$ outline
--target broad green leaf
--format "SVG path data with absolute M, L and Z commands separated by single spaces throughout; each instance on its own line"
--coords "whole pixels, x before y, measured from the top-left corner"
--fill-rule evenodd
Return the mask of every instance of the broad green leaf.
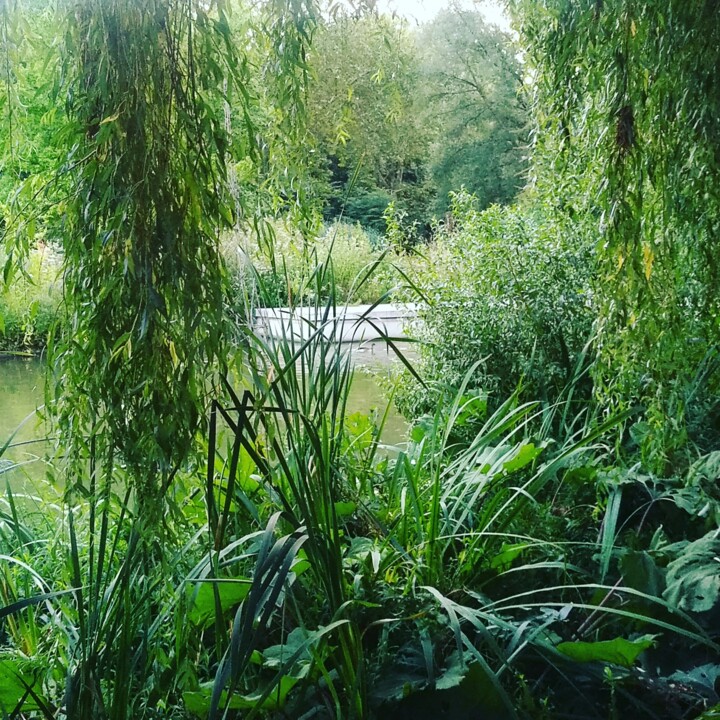
M 716 537 L 716 531 L 712 531 L 702 538 L 685 546 L 681 555 L 668 564 L 666 577 L 667 587 L 663 594 L 663 598 L 680 609 L 701 612 L 710 611 L 720 599 L 720 538 Z
M 500 552 L 493 557 L 490 562 L 490 568 L 502 570 L 510 567 L 512 563 L 526 548 L 530 546 L 529 543 L 517 543 L 513 544 L 507 543 L 503 543 Z
M 481 420 L 485 418 L 487 414 L 487 394 L 479 392 L 464 395 L 459 401 L 460 409 L 455 419 L 454 424 L 459 427 L 463 427 L 471 422 Z
M 18 704 L 27 694 L 26 684 L 33 688 L 34 692 L 39 693 L 36 680 L 27 670 L 23 670 L 19 661 L 12 659 L 1 659 L 0 664 L 0 710 L 3 714 L 8 714 L 15 710 Z M 22 710 L 29 711 L 38 709 L 37 703 L 28 695 L 22 705 Z
M 696 686 L 700 691 L 714 693 L 716 684 L 720 676 L 720 665 L 710 663 L 687 670 L 680 670 L 670 675 L 668 679 L 682 684 L 684 686 Z
M 542 452 L 543 448 L 538 448 L 532 442 L 521 446 L 513 458 L 503 463 L 503 467 L 507 473 L 511 473 L 521 469 L 533 462 Z
M 470 667 L 456 650 L 450 657 L 446 668 L 439 677 L 436 682 L 435 686 L 437 690 L 445 690 L 457 687 L 463 682 L 470 672 Z
M 217 585 L 220 598 L 220 603 L 224 613 L 241 602 L 247 597 L 252 584 L 250 579 L 243 578 L 220 582 L 206 581 L 200 583 L 197 592 L 193 584 L 186 589 L 187 598 L 193 603 L 188 614 L 188 619 L 194 624 L 204 628 L 211 624 L 215 616 L 215 595 L 213 586 Z
M 306 572 L 311 566 L 310 562 L 306 559 L 300 557 L 294 561 L 291 567 L 292 572 L 296 577 Z
M 356 508 L 356 503 L 340 501 L 335 503 L 335 511 L 339 517 L 346 517 L 351 515 L 355 512 Z
M 700 458 L 693 464 L 688 472 L 688 482 L 693 482 L 700 478 L 712 480 L 718 480 L 720 477 L 720 451 L 714 451 Z
M 693 464 L 688 473 L 685 486 L 673 492 L 673 499 L 676 505 L 692 515 L 710 520 L 715 526 L 720 525 L 720 486 L 718 482 L 720 475 L 720 451 L 715 451 L 701 458 Z
M 650 554 L 644 551 L 635 551 L 629 550 L 622 553 L 620 559 L 620 569 L 626 585 L 648 595 L 659 597 L 664 587 L 663 575 Z
M 284 643 L 271 646 L 262 651 L 263 666 L 277 670 L 283 668 L 289 657 L 299 654 L 294 666 L 302 665 L 298 672 L 291 672 L 293 668 L 284 668 L 285 673 L 289 676 L 300 678 L 307 674 L 308 664 L 312 657 L 308 641 L 309 633 L 302 628 L 296 628 L 287 635 Z
M 383 674 L 382 678 L 375 682 L 372 688 L 371 695 L 375 702 L 382 703 L 401 701 L 414 693 L 421 691 L 427 685 L 427 676 L 419 666 L 413 673 L 413 669 L 394 670 Z
M 622 638 L 617 638 L 608 641 L 588 642 L 581 641 L 560 643 L 555 647 L 558 651 L 577 662 L 605 662 L 626 667 L 632 667 L 641 653 L 653 645 L 654 636 L 647 635 L 633 641 Z
M 298 678 L 283 676 L 273 691 L 265 700 L 261 700 L 263 693 L 262 689 L 253 694 L 243 695 L 235 692 L 228 702 L 226 691 L 222 695 L 221 706 L 233 710 L 244 710 L 259 707 L 268 711 L 277 711 L 283 708 L 288 694 L 298 682 Z M 212 684 L 208 684 L 198 691 L 184 692 L 183 699 L 186 710 L 200 717 L 206 717 L 210 709 L 212 692 Z
M 418 418 L 412 428 L 410 435 L 412 442 L 419 443 L 426 437 L 431 437 L 434 430 L 434 424 L 432 416 L 428 415 L 424 415 Z

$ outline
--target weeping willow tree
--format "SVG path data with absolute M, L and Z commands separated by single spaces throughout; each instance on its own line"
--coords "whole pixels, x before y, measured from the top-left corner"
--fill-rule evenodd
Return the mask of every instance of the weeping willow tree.
M 66 44 L 68 75 L 67 107 L 77 141 L 72 151 L 74 190 L 67 209 L 63 240 L 66 320 L 53 351 L 57 374 L 60 427 L 65 439 L 102 438 L 119 451 L 145 496 L 153 494 L 183 456 L 198 422 L 206 374 L 222 345 L 222 270 L 217 248 L 218 223 L 232 221 L 223 184 L 228 143 L 218 91 L 222 86 L 230 37 L 222 13 L 214 17 L 200 3 L 123 0 L 115 2 L 76 2 L 71 7 Z
M 277 141 L 283 126 L 291 138 L 300 119 L 305 50 L 312 28 L 311 10 L 306 3 L 267 2 L 260 13 L 231 22 L 227 5 L 220 0 L 65 0 L 63 77 L 69 156 L 60 172 L 71 189 L 65 202 L 62 235 L 64 300 L 58 329 L 48 348 L 55 378 L 50 402 L 68 464 L 66 491 L 74 606 L 67 611 L 74 624 L 65 670 L 68 676 L 63 704 L 69 718 L 123 718 L 148 710 L 139 693 L 152 670 L 154 638 L 159 631 L 152 614 L 163 579 L 165 532 L 161 523 L 167 492 L 188 455 L 205 416 L 213 377 L 228 351 L 225 276 L 219 245 L 219 232 L 239 219 L 258 222 L 268 203 L 257 203 L 258 193 L 229 193 L 228 170 L 238 162 L 253 170 L 245 176 L 264 182 L 267 192 L 281 192 L 280 168 L 272 164 L 272 141 L 260 138 L 259 105 L 273 101 L 279 116 L 273 138 Z M 282 194 L 286 203 L 294 197 L 292 187 Z
M 717 268 L 720 260 L 720 61 L 720 15 L 713 0 L 544 0 L 540 2 L 512 2 L 527 49 L 536 95 L 537 141 L 534 166 L 536 187 L 566 212 L 595 219 L 599 268 L 595 291 L 599 318 L 597 385 L 601 400 L 613 409 L 638 403 L 644 408 L 644 420 L 635 425 L 633 434 L 649 463 L 658 471 L 671 472 L 690 442 L 707 449 L 720 438 L 717 401 L 720 324 Z
M 190 0 L 80 0 L 69 3 L 65 46 L 66 104 L 75 141 L 67 164 L 74 180 L 63 233 L 65 315 L 52 351 L 57 381 L 55 389 L 60 431 L 85 456 L 89 439 L 119 453 L 144 499 L 161 496 L 178 466 L 185 459 L 205 406 L 209 374 L 224 352 L 223 269 L 218 246 L 219 229 L 235 222 L 236 204 L 227 191 L 227 168 L 233 154 L 258 167 L 269 161 L 257 146 L 248 44 L 232 34 L 225 3 Z M 266 17 L 253 33 L 273 49 L 283 42 L 282 65 L 269 70 L 283 100 L 291 106 L 297 89 L 297 70 L 302 64 L 303 44 L 309 39 L 304 5 L 268 4 Z M 225 110 L 230 103 L 242 120 L 231 136 Z

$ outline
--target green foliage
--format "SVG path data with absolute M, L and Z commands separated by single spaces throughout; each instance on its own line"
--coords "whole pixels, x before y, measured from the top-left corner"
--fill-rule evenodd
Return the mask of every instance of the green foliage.
M 717 530 L 699 539 L 684 546 L 678 557 L 669 563 L 667 570 L 667 587 L 663 595 L 672 604 L 682 609 L 697 612 L 710 611 L 720 600 L 720 575 L 718 571 L 718 556 L 720 552 L 720 541 Z
M 718 624 L 718 463 L 717 451 L 695 462 L 687 473 L 659 480 L 640 465 L 622 467 L 605 445 L 629 412 L 593 424 L 583 357 L 599 303 L 606 321 L 601 337 L 601 364 L 610 356 L 624 374 L 615 389 L 638 371 L 635 350 L 612 355 L 615 310 L 638 289 L 622 281 L 611 314 L 605 305 L 611 293 L 589 287 L 597 266 L 586 241 L 595 210 L 586 204 L 619 190 L 607 167 L 585 162 L 563 145 L 585 121 L 604 122 L 616 133 L 592 138 L 599 153 L 613 143 L 617 169 L 645 170 L 643 203 L 684 201 L 687 205 L 666 209 L 670 229 L 692 226 L 694 197 L 679 196 L 667 173 L 657 180 L 636 158 L 639 137 L 650 138 L 636 108 L 585 105 L 586 119 L 572 102 L 554 109 L 558 173 L 557 195 L 544 190 L 540 180 L 529 194 L 536 204 L 480 211 L 466 192 L 454 195 L 452 213 L 417 273 L 405 256 L 385 255 L 364 231 L 335 225 L 320 239 L 310 240 L 311 218 L 305 216 L 301 240 L 278 230 L 273 244 L 267 217 L 301 207 L 306 189 L 298 163 L 305 53 L 316 20 L 302 6 L 279 1 L 265 6 L 264 24 L 255 15 L 231 21 L 214 4 L 83 1 L 67 27 L 68 100 L 75 146 L 65 235 L 66 319 L 62 344 L 51 347 L 63 375 L 59 425 L 75 462 L 54 461 L 56 484 L 47 484 L 36 498 L 15 493 L 10 483 L 0 499 L 0 715 L 87 719 L 233 717 L 564 718 L 569 707 L 578 716 L 682 719 L 716 715 L 719 665 Z M 334 316 L 341 299 L 379 300 L 391 285 L 389 256 L 425 299 L 421 372 L 401 358 L 423 394 L 424 409 L 405 446 L 385 455 L 381 420 L 346 415 L 353 374 Z M 694 246 L 664 254 L 677 238 L 652 213 L 639 217 L 619 202 L 599 252 L 603 272 L 614 262 L 620 228 L 631 231 L 637 216 L 651 252 L 622 254 L 617 271 L 658 291 L 660 309 L 673 305 L 660 290 L 670 286 L 692 305 L 687 311 L 710 334 L 709 275 Z M 593 23 L 606 35 L 578 45 L 564 90 L 584 96 L 583 59 L 617 36 L 611 20 L 623 14 L 629 49 L 663 49 L 666 33 L 651 32 L 660 4 L 530 5 L 525 17 L 567 50 Z M 683 432 L 689 398 L 712 410 L 714 349 L 676 389 L 684 413 L 662 414 L 660 405 L 633 426 L 632 436 L 652 462 L 660 420 Z M 312 302 L 315 312 L 301 332 L 277 338 L 256 336 L 245 321 L 229 327 L 228 303 L 241 321 L 258 304 Z M 260 250 L 239 235 L 227 240 L 238 295 L 229 294 L 217 229 L 236 215 L 254 221 Z M 190 453 L 217 361 L 233 371 L 210 408 L 206 463 Z M 404 247 L 413 221 L 399 201 L 385 213 L 393 246 Z M 661 351 L 651 384 L 682 349 L 681 339 L 668 340 L 649 323 Z M 245 154 L 236 167 L 239 192 L 228 198 L 224 174 L 232 150 Z M 647 75 L 647 104 L 666 119 L 658 88 L 677 88 Z M 706 65 L 668 39 L 682 70 Z M 713 129 L 701 106 L 694 131 L 703 139 Z M 712 210 L 709 178 L 691 178 L 690 191 L 705 190 Z M 230 133 L 225 110 L 244 118 L 240 134 Z M 46 285 L 35 254 L 23 271 Z M 645 321 L 656 313 L 644 293 L 636 293 Z M 244 353 L 230 362 L 224 344 L 239 340 Z M 700 22 L 670 2 L 667 17 Z M 667 103 L 686 114 L 685 100 L 672 92 Z M 621 407 L 641 396 L 634 378 Z M 715 37 L 707 6 L 693 6 Z M 631 56 L 605 58 L 613 72 Z M 3 297 L 25 297 L 18 281 Z M 711 219 L 703 219 L 706 241 L 714 231 Z M 707 146 L 694 155 L 709 164 Z
M 56 371 L 58 424 L 65 439 L 81 444 L 88 431 L 119 452 L 148 496 L 162 494 L 163 485 L 186 457 L 205 406 L 208 378 L 217 359 L 224 359 L 223 270 L 217 229 L 234 221 L 234 204 L 226 189 L 225 173 L 231 147 L 221 89 L 232 86 L 247 106 L 254 102 L 243 76 L 248 59 L 231 32 L 224 4 L 168 3 L 104 3 L 100 12 L 94 3 L 72 8 L 66 40 L 66 70 L 69 113 L 75 132 L 73 191 L 67 205 L 64 250 L 65 314 L 52 353 Z M 289 101 L 295 86 L 288 74 L 308 37 L 300 15 L 296 18 L 278 6 L 273 29 L 288 44 L 283 73 L 278 76 Z M 255 138 L 250 107 L 244 114 L 244 135 Z M 250 161 L 262 163 L 256 148 L 250 147 Z M 87 374 L 88 366 L 97 367 L 98 373 Z
M 438 229 L 435 243 L 427 248 L 425 260 L 413 275 L 413 283 L 424 301 L 415 333 L 421 340 L 422 373 L 432 384 L 432 394 L 405 400 L 411 414 L 432 405 L 444 395 L 452 397 L 470 366 L 476 368 L 468 387 L 488 393 L 495 408 L 522 385 L 524 396 L 553 403 L 582 367 L 586 344 L 590 338 L 593 319 L 592 294 L 589 289 L 593 266 L 591 254 L 576 227 L 548 211 L 494 207 L 479 213 L 472 197 L 463 192 L 453 195 L 453 217 Z M 582 398 L 588 399 L 587 387 L 577 386 Z
M 495 203 L 509 203 L 525 184 L 526 154 L 529 114 L 524 98 L 522 71 L 517 49 L 512 39 L 498 29 L 486 25 L 480 13 L 456 8 L 442 11 L 433 21 L 420 29 L 416 39 L 422 80 L 419 89 L 424 98 L 423 120 L 433 131 L 433 141 L 428 161 L 434 213 L 441 215 L 449 209 L 448 194 L 463 187 L 475 196 L 481 209 Z
M 228 382 L 225 399 L 212 405 L 207 465 L 177 479 L 167 498 L 168 514 L 153 543 L 146 543 L 146 514 L 119 467 L 110 478 L 91 463 L 84 492 L 69 510 L 37 514 L 38 528 L 20 520 L 12 493 L 0 500 L 0 554 L 14 560 L 0 567 L 1 621 L 8 623 L 0 639 L 14 668 L 21 649 L 34 659 L 21 667 L 51 716 L 63 697 L 79 702 L 76 717 L 98 717 L 93 698 L 102 697 L 108 717 L 170 717 L 241 711 L 248 717 L 299 717 L 312 710 L 326 718 L 439 717 L 450 703 L 455 717 L 559 718 L 569 702 L 582 713 L 634 712 L 640 717 L 683 718 L 701 697 L 712 701 L 716 630 L 696 590 L 711 587 L 715 539 L 709 534 L 701 547 L 688 542 L 698 527 L 672 499 L 679 489 L 645 476 L 648 505 L 631 506 L 639 471 L 604 470 L 610 459 L 601 442 L 612 423 L 558 442 L 550 432 L 551 422 L 536 422 L 540 407 L 511 399 L 489 414 L 485 400 L 462 387 L 450 406 L 417 423 L 405 450 L 384 458 L 377 431 L 369 420 L 344 416 L 351 373 L 343 347 L 334 340 L 330 304 L 325 319 L 299 337 L 261 338 L 247 331 L 248 361 L 239 365 L 236 382 L 253 391 L 239 396 Z M 623 488 L 617 508 L 593 483 L 604 476 L 609 487 Z M 692 683 L 695 696 L 674 697 L 672 683 Z M 693 478 L 713 475 L 713 457 L 693 470 Z M 310 281 L 322 287 L 331 269 L 320 267 Z M 19 710 L 29 713 L 38 701 L 28 695 Z M 675 514 L 676 520 L 653 517 L 658 508 Z M 607 552 L 607 582 L 597 582 Z M 106 490 L 99 498 L 91 492 L 93 481 Z M 198 489 L 200 471 L 205 471 L 205 492 Z M 675 676 L 681 651 L 683 675 Z
M 163 626 L 188 597 L 159 581 L 165 571 L 176 580 L 186 559 L 170 550 L 185 528 L 172 491 L 178 470 L 191 457 L 216 361 L 225 361 L 224 271 L 219 249 L 219 227 L 234 223 L 239 210 L 228 192 L 226 170 L 233 145 L 226 113 L 232 86 L 245 101 L 242 149 L 253 164 L 262 165 L 250 107 L 256 99 L 245 85 L 248 47 L 236 49 L 224 3 L 107 2 L 65 4 L 63 82 L 69 119 L 64 133 L 72 146 L 64 169 L 70 188 L 63 203 L 62 261 L 64 294 L 60 321 L 50 347 L 57 382 L 49 398 L 65 455 L 60 465 L 67 504 L 61 532 L 49 534 L 61 559 L 53 557 L 47 582 L 26 562 L 17 561 L 24 572 L 62 590 L 39 594 L 14 572 L 1 588 L 9 599 L 6 609 L 21 641 L 13 644 L 13 652 L 48 658 L 40 681 L 54 699 L 51 706 L 41 708 L 44 718 L 61 712 L 78 719 L 150 716 L 159 700 L 166 708 L 180 704 L 178 692 L 196 677 L 180 655 L 192 620 L 171 650 Z M 304 4 L 289 10 L 282 2 L 265 10 L 269 47 L 286 44 L 264 86 L 268 94 L 277 80 L 277 97 L 292 100 L 312 25 L 305 22 Z M 63 632 L 49 648 L 34 641 L 42 617 L 34 609 L 40 602 L 48 606 L 50 622 Z M 27 252 L 33 239 L 30 220 L 6 264 L 6 280 L 13 269 L 13 252 Z M 39 697 L 33 688 L 18 704 L 29 706 Z M 32 199 L 35 187 L 29 183 L 20 190 L 23 200 Z M 181 519 L 177 526 L 164 520 L 166 509 Z M 259 20 L 253 41 L 267 29 Z M 19 533 L 16 512 L 9 527 Z M 23 550 L 12 547 L 13 563 Z
M 318 20 L 316 6 L 311 0 L 292 3 L 280 0 L 255 5 L 239 0 L 234 0 L 226 5 L 234 10 L 227 17 L 238 62 L 233 65 L 234 80 L 223 86 L 226 128 L 232 139 L 232 150 L 228 162 L 228 182 L 239 224 L 251 226 L 257 235 L 265 237 L 267 219 L 288 215 L 299 225 L 311 227 L 316 220 L 312 203 L 314 194 L 310 170 L 314 156 L 314 141 L 307 127 L 307 88 L 309 80 L 308 53 Z
M 704 520 L 708 528 L 720 527 L 720 487 L 718 483 L 720 476 L 720 452 L 716 451 L 700 458 L 691 466 L 681 487 L 673 494 L 674 503 L 691 515 Z
M 719 178 L 717 114 L 720 19 L 714 4 L 705 0 L 679 1 L 575 3 L 564 0 L 513 3 L 527 50 L 526 57 L 535 82 L 537 127 L 534 171 L 538 193 L 572 212 L 595 218 L 598 230 L 598 273 L 595 286 L 601 331 L 596 379 L 604 404 L 624 408 L 638 402 L 644 404 L 648 431 L 640 443 L 645 461 L 664 474 L 688 463 L 688 440 L 701 443 L 702 450 L 712 449 L 717 440 L 717 390 L 720 379 L 715 358 L 718 344 L 717 301 Z
M 401 20 L 368 12 L 349 17 L 338 12 L 319 31 L 311 59 L 315 77 L 310 89 L 310 124 L 318 140 L 317 171 L 328 217 L 343 217 L 380 230 L 383 208 L 392 200 L 399 211 L 407 214 L 409 225 L 417 224 L 419 236 L 427 236 L 433 214 L 446 212 L 449 192 L 465 186 L 478 197 L 481 207 L 511 200 L 523 184 L 525 138 L 528 113 L 520 98 L 522 89 L 520 66 L 510 37 L 485 25 L 479 13 L 455 9 L 442 12 L 434 21 L 412 32 Z
M 262 708 L 285 706 L 285 693 L 312 672 L 309 666 L 297 676 L 293 670 L 308 653 L 327 684 L 336 717 L 366 718 L 365 675 L 360 629 L 350 609 L 352 590 L 344 569 L 346 527 L 357 506 L 347 499 L 354 494 L 345 472 L 348 450 L 344 421 L 348 391 L 352 376 L 347 353 L 341 349 L 332 328 L 333 294 L 324 304 L 315 303 L 319 324 L 309 323 L 300 340 L 291 330 L 279 338 L 265 338 L 246 332 L 247 358 L 238 375 L 247 377 L 254 390 L 239 397 L 227 383 L 230 409 L 215 403 L 211 422 L 207 488 L 208 528 L 215 542 L 209 558 L 214 577 L 216 640 L 222 659 L 211 693 L 187 695 L 192 708 L 207 708 L 212 718 L 220 707 L 249 708 L 251 717 Z M 260 541 L 251 587 L 237 612 L 230 640 L 225 640 L 221 617 L 225 612 L 219 582 L 228 582 L 229 555 L 236 552 L 238 541 L 232 536 L 241 529 L 245 513 L 254 521 L 269 511 L 274 513 Z M 272 648 L 264 648 L 265 634 L 274 633 L 276 607 L 306 576 L 311 580 L 300 592 L 315 598 L 319 592 L 323 600 L 307 609 L 293 602 L 288 609 L 304 628 L 318 628 L 283 639 L 278 662 L 271 664 Z M 231 448 L 217 483 L 215 470 L 217 418 L 221 415 L 232 429 Z M 332 272 L 330 264 L 317 266 L 307 281 L 316 285 L 312 295 L 318 299 L 327 283 L 332 289 Z M 273 670 L 269 683 L 252 671 L 259 650 L 264 670 Z M 281 515 L 291 534 L 273 544 L 273 529 L 279 524 Z M 322 667 L 325 657 L 331 670 Z M 261 688 L 252 696 L 253 685 Z
M 39 350 L 44 349 L 52 325 L 55 319 L 61 295 L 61 281 L 59 276 L 61 260 L 56 251 L 48 246 L 40 245 L 29 254 L 18 278 L 8 287 L 0 293 L 0 350 Z
M 57 234 L 61 216 L 57 206 L 66 189 L 62 174 L 57 172 L 68 151 L 62 133 L 62 101 L 54 92 L 57 76 L 58 57 L 54 47 L 58 23 L 55 8 L 46 3 L 34 2 L 4 3 L 1 11 L 2 85 L 0 92 L 0 110 L 3 120 L 0 124 L 0 214 L 3 240 L 8 242 L 4 280 L 9 280 L 13 254 L 17 252 L 21 265 L 37 236 L 49 242 Z
M 381 233 L 385 230 L 384 214 L 388 206 L 392 201 L 392 196 L 384 190 L 379 189 L 372 191 L 357 190 L 349 195 L 342 209 L 342 215 L 347 221 L 360 223 L 362 227 L 371 229 Z
M 224 709 L 239 707 L 232 704 L 231 697 L 239 679 L 244 672 L 279 603 L 298 551 L 308 536 L 299 531 L 274 542 L 273 531 L 279 518 L 278 512 L 270 520 L 261 540 L 252 581 L 248 587 L 249 592 L 236 613 L 231 640 L 218 669 L 208 710 L 210 720 L 218 717 L 221 705 Z M 265 696 L 245 701 L 240 707 L 254 708 L 263 707 Z M 221 697 L 227 683 L 231 686 L 226 698 Z M 217 586 L 214 593 L 218 599 L 220 590 Z M 291 688 L 286 685 L 285 693 Z M 283 685 L 281 676 L 279 683 Z
M 400 202 L 416 219 L 426 221 L 423 164 L 428 151 L 428 128 L 421 119 L 418 66 L 414 45 L 408 28 L 396 20 L 370 13 L 349 17 L 338 14 L 318 31 L 310 60 L 314 75 L 309 94 L 309 125 L 318 140 L 319 157 L 317 170 L 325 185 L 326 215 L 332 218 L 340 215 L 379 231 L 383 231 L 382 213 L 390 197 Z
M 65 45 L 70 115 L 77 137 L 73 154 L 76 164 L 63 239 L 65 296 L 64 315 L 52 353 L 56 371 L 56 397 L 59 428 L 66 440 L 76 443 L 89 431 L 120 452 L 133 471 L 134 480 L 151 496 L 159 491 L 165 477 L 184 459 L 198 424 L 207 372 L 222 344 L 222 278 L 216 226 L 232 216 L 221 183 L 228 143 L 222 111 L 214 94 L 223 83 L 230 37 L 225 15 L 180 3 L 105 3 L 100 13 L 92 2 L 73 8 Z M 88 375 L 88 366 L 98 371 Z
M 579 662 L 607 662 L 626 667 L 632 667 L 642 653 L 653 645 L 654 636 L 646 636 L 636 640 L 628 640 L 624 638 L 616 638 L 612 640 L 593 642 L 564 642 L 557 645 L 556 649 L 563 654 Z
M 187 619 L 193 624 L 203 628 L 207 627 L 214 621 L 217 609 L 215 598 L 219 598 L 220 611 L 225 613 L 245 600 L 251 589 L 252 580 L 248 578 L 235 578 L 217 586 L 215 582 L 209 581 L 199 583 L 195 589 L 188 587 L 187 592 L 189 599 L 189 608 Z
M 281 307 L 322 302 L 332 295 L 339 304 L 368 304 L 387 301 L 402 279 L 394 265 L 408 266 L 409 261 L 382 246 L 382 239 L 377 239 L 359 226 L 338 222 L 325 227 L 316 237 L 307 238 L 278 221 L 273 225 L 273 239 L 270 248 L 245 234 L 237 232 L 226 236 L 223 241 L 223 253 L 227 260 L 233 282 L 233 302 L 242 305 L 248 297 L 262 307 Z M 332 283 L 329 274 L 324 284 L 319 287 L 311 281 L 319 263 L 332 263 Z
M 398 252 L 410 254 L 420 244 L 421 239 L 418 221 L 410 221 L 408 214 L 405 210 L 396 208 L 395 202 L 390 202 L 383 213 L 383 217 L 386 227 L 385 233 L 388 245 L 393 248 Z

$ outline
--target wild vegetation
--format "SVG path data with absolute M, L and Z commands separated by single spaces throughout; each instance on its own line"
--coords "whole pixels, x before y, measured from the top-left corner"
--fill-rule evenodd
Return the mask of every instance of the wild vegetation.
M 717 58 L 720 22 L 710 2 L 510 2 L 519 38 L 490 29 L 476 13 L 448 11 L 418 31 L 360 6 L 352 13 L 277 0 L 252 9 L 239 4 L 135 0 L 67 0 L 53 16 L 43 2 L 0 3 L 4 163 L 2 331 L 6 347 L 46 347 L 50 363 L 46 410 L 53 439 L 32 492 L 14 481 L 22 469 L 6 440 L 0 453 L 0 714 L 9 718 L 473 718 L 719 718 L 720 513 L 714 252 L 717 229 Z M 354 371 L 335 316 L 340 305 L 393 298 L 419 303 L 415 360 L 387 337 L 401 368 L 387 394 L 412 421 L 406 443 L 389 450 L 383 442 L 384 407 L 371 417 L 347 412 Z M 248 322 L 255 306 L 302 305 L 316 310 L 301 332 L 266 338 Z M 533 131 L 523 136 L 529 117 L 518 88 L 532 94 Z
M 338 222 L 322 227 L 315 237 L 303 238 L 301 233 L 280 223 L 274 225 L 270 252 L 246 233 L 236 232 L 224 237 L 223 249 L 231 274 L 236 296 L 242 301 L 273 307 L 292 306 L 321 301 L 332 295 L 338 304 L 368 304 L 389 301 L 402 281 L 401 271 L 413 260 L 399 252 L 401 248 L 392 247 L 387 238 L 355 225 Z M 318 289 L 309 283 L 309 279 L 316 271 L 318 262 L 332 263 L 332 282 Z
M 39 242 L 30 252 L 22 268 L 22 274 L 10 285 L 5 285 L 0 294 L 0 350 L 11 351 L 40 351 L 45 348 L 50 329 L 57 316 L 57 310 L 62 293 L 62 284 L 60 276 L 60 256 L 53 248 Z
M 591 285 L 595 260 L 584 228 L 537 204 L 512 208 L 495 206 L 480 212 L 476 198 L 465 191 L 453 193 L 450 220 L 437 228 L 434 241 L 408 270 L 411 298 L 415 293 L 423 299 L 417 331 L 424 342 L 421 352 L 424 376 L 437 382 L 424 388 L 408 377 L 399 394 L 411 417 L 436 405 L 440 396 L 452 397 L 465 378 L 469 387 L 488 396 L 495 407 L 521 387 L 521 397 L 554 404 L 566 388 L 573 387 L 575 408 L 587 407 L 592 389 L 587 374 L 593 330 L 593 296 Z M 471 364 L 475 367 L 470 378 L 465 377 Z

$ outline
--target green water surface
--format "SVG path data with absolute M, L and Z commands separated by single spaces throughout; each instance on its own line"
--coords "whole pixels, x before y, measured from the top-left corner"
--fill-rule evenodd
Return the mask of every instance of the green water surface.
M 46 426 L 42 418 L 44 397 L 45 365 L 40 358 L 0 358 L 0 448 L 12 436 L 11 444 L 0 457 L 0 489 L 8 479 L 14 489 L 30 490 L 35 480 L 44 477 L 46 468 L 44 458 L 47 453 Z M 392 356 L 374 344 L 354 347 L 352 353 L 356 368 L 348 401 L 348 413 L 377 414 L 382 415 L 387 404 L 386 393 L 376 376 L 386 371 L 392 361 Z M 404 443 L 407 433 L 407 422 L 392 406 L 382 436 L 383 443 L 392 446 Z
M 40 360 L 33 358 L 1 358 L 0 363 L 0 449 L 9 441 L 10 444 L 0 456 L 0 487 L 5 485 L 4 480 L 10 479 L 14 489 L 27 489 L 28 480 L 46 474 L 43 459 L 46 454 L 46 432 L 42 414 L 44 398 L 44 366 Z

